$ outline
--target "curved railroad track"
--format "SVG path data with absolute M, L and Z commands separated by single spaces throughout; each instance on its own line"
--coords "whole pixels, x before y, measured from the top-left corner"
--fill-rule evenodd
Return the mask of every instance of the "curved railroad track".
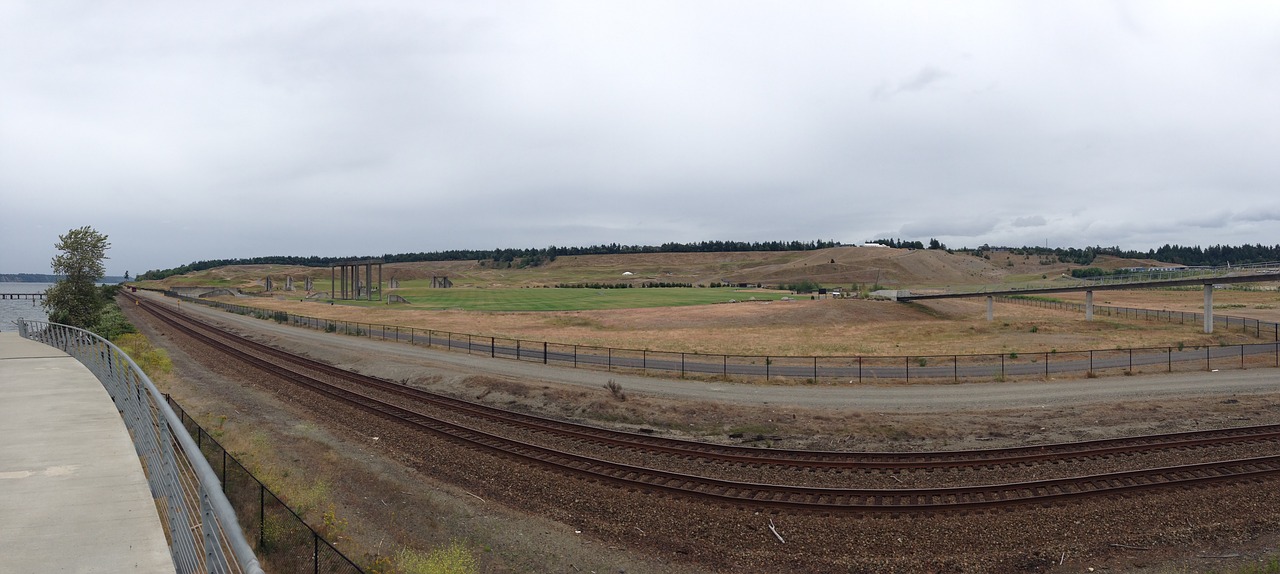
M 1280 456 L 1258 457 L 1056 479 L 993 485 L 938 488 L 855 489 L 794 486 L 731 481 L 611 462 L 508 438 L 438 418 L 369 395 L 368 389 L 464 413 L 473 417 L 616 448 L 746 465 L 803 468 L 865 468 L 886 469 L 982 467 L 1145 452 L 1158 449 L 1184 449 L 1280 440 L 1280 425 L 1273 425 L 1002 449 L 917 453 L 870 453 L 782 450 L 710 444 L 608 430 L 493 408 L 346 371 L 226 333 L 146 299 L 139 299 L 140 306 L 172 327 L 221 351 L 331 398 L 469 446 L 533 465 L 620 486 L 703 498 L 721 504 L 804 510 L 913 512 L 981 508 L 1020 503 L 1044 504 L 1066 499 L 1220 481 L 1253 479 L 1280 474 Z M 308 371 L 345 382 L 341 386 L 298 371 Z

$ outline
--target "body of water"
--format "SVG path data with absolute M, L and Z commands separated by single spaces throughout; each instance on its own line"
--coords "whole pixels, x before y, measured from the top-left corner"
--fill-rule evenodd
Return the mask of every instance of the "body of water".
M 16 321 L 20 318 L 30 320 L 46 321 L 47 316 L 40 300 L 0 300 L 0 331 L 9 332 L 17 332 Z M 40 293 L 51 287 L 52 283 L 0 282 L 0 293 Z

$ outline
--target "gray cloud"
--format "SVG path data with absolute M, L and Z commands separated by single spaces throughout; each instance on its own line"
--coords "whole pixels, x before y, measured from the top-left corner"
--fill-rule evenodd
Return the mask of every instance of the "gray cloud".
M 111 273 L 175 266 L 201 259 L 277 254 L 359 255 L 447 249 L 705 240 L 831 239 L 854 242 L 888 235 L 960 245 L 1117 245 L 1138 249 L 1164 244 L 1275 243 L 1280 136 L 1275 49 L 1280 7 L 1231 4 L 1189 7 L 1039 3 L 1017 11 L 1001 4 L 832 3 L 795 10 L 768 3 L 408 2 L 315 4 L 287 0 L 266 5 L 241 1 L 195 4 L 0 3 L 0 206 L 0 272 L 45 271 L 58 233 L 88 224 L 112 236 Z
M 912 75 L 905 78 L 891 86 L 887 83 L 881 83 L 872 92 L 872 98 L 876 100 L 882 100 L 904 92 L 915 92 L 922 91 L 947 78 L 950 74 L 936 67 L 930 65 L 922 68 Z

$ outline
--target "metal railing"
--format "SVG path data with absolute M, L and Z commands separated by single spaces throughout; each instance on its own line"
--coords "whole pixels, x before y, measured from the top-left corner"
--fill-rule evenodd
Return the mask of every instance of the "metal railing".
M 170 550 L 177 573 L 225 573 L 262 574 L 263 570 L 240 528 L 232 506 L 222 492 L 218 477 L 161 393 L 130 357 L 115 345 L 91 332 L 66 325 L 19 319 L 19 336 L 60 349 L 79 361 L 95 375 L 108 392 L 126 424 L 143 467 L 170 545 Z

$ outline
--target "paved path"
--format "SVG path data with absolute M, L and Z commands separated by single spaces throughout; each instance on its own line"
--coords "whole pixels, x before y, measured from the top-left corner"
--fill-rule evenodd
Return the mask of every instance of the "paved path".
M 712 382 L 627 375 L 588 369 L 578 369 L 438 350 L 404 344 L 305 329 L 221 311 L 201 304 L 180 304 L 181 310 L 239 327 L 311 345 L 365 353 L 375 352 L 389 361 L 401 360 L 471 374 L 490 374 L 530 380 L 546 380 L 598 389 L 612 379 L 629 392 L 695 400 L 708 400 L 740 404 L 785 405 L 818 409 L 860 410 L 870 412 L 947 412 L 1037 408 L 1124 401 L 1141 401 L 1198 397 L 1280 393 L 1280 369 L 1273 368 L 1058 380 L 951 384 L 871 385 L 814 385 L 784 386 L 764 384 Z M 152 299 L 172 306 L 175 300 L 148 293 Z
M 89 370 L 59 349 L 20 338 L 16 332 L 0 332 L 0 574 L 46 572 L 93 573 L 171 573 L 175 571 L 157 511 L 130 436 L 108 393 Z

